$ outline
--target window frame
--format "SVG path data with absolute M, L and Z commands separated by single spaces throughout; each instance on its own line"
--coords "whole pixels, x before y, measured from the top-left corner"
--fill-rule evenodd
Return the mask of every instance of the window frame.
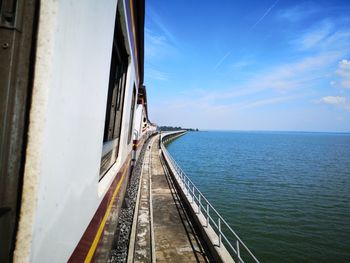
M 133 130 L 134 118 L 136 102 L 136 88 L 134 83 L 133 90 L 131 104 L 130 114 L 129 123 L 129 129 L 128 140 L 128 144 L 130 144 Z
M 113 165 L 117 161 L 119 150 L 123 118 L 127 77 L 130 59 L 126 48 L 122 26 L 121 12 L 118 6 L 115 22 L 112 48 L 109 80 L 106 106 L 105 119 L 101 160 L 100 169 L 100 181 L 103 177 Z

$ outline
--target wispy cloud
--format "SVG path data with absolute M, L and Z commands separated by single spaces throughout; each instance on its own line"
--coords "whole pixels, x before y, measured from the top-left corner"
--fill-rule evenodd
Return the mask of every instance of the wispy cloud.
M 329 52 L 327 53 L 322 53 L 317 55 L 306 57 L 292 63 L 281 64 L 259 73 L 257 73 L 250 78 L 253 79 L 245 85 L 245 93 L 251 92 L 256 93 L 268 89 L 272 89 L 276 91 L 286 91 L 294 89 L 309 87 L 314 84 L 315 80 L 326 77 L 329 73 L 329 67 L 336 61 L 343 56 L 343 53 L 335 52 Z
M 230 50 L 220 59 L 216 65 L 215 64 L 214 70 L 217 70 L 227 57 L 231 54 L 233 50 L 232 49 Z
M 312 2 L 305 2 L 300 4 L 289 7 L 285 9 L 282 9 L 278 11 L 277 16 L 278 18 L 292 22 L 297 22 L 303 19 L 308 18 L 314 14 L 315 14 L 321 10 L 319 6 Z
M 162 35 L 164 35 L 167 39 L 169 41 L 174 45 L 178 42 L 177 38 L 174 35 L 168 28 L 165 24 L 162 17 L 154 9 L 149 3 L 147 6 L 147 8 L 148 8 L 146 13 L 147 17 L 151 22 L 151 24 L 157 28 Z
M 324 39 L 318 44 L 318 47 L 322 50 L 334 50 L 343 51 L 348 53 L 350 52 L 349 48 L 350 42 L 350 30 L 348 29 L 342 29 L 335 31 L 335 32 Z
M 286 90 L 301 87 L 311 83 L 316 79 L 318 79 L 326 76 L 328 73 L 329 66 L 342 56 L 342 53 L 334 52 L 330 52 L 326 53 L 322 53 L 314 56 L 305 57 L 293 63 L 288 63 L 277 66 L 264 76 L 259 77 L 258 80 L 261 86 L 269 86 L 274 89 L 279 90 Z
M 310 29 L 296 41 L 296 45 L 302 50 L 309 49 L 314 47 L 318 44 L 320 44 L 322 40 L 323 41 L 328 37 L 329 37 L 332 32 L 333 28 L 333 24 L 329 21 L 323 21 Z
M 268 15 L 277 4 L 280 1 L 278 0 L 274 2 L 264 13 L 248 30 L 248 32 L 252 31 L 258 24 L 262 22 L 264 18 Z M 218 61 L 214 68 L 214 70 L 217 70 L 222 64 L 231 54 L 233 51 L 233 49 L 231 49 L 222 56 Z
M 335 50 L 340 51 L 349 52 L 350 38 L 350 30 L 346 27 L 342 27 L 336 24 L 340 22 L 335 19 L 326 19 L 316 23 L 311 27 L 306 29 L 302 35 L 293 40 L 291 44 L 295 46 L 297 50 L 302 51 L 307 51 L 322 52 L 331 50 Z
M 169 28 L 165 22 L 163 16 L 158 13 L 152 6 L 151 4 L 147 4 L 146 19 L 147 21 L 145 29 L 145 56 L 146 62 L 155 64 L 160 61 L 164 59 L 168 59 L 170 57 L 174 57 L 178 56 L 180 52 L 178 51 L 179 47 L 179 42 L 177 38 Z
M 230 68 L 236 71 L 239 70 L 240 70 L 255 64 L 257 62 L 251 58 L 247 58 L 247 57 L 242 60 L 236 61 L 230 65 Z
M 145 73 L 149 78 L 160 81 L 165 81 L 169 80 L 169 74 L 165 72 L 161 71 L 151 67 L 145 67 Z
M 177 101 L 172 99 L 177 108 L 192 108 L 195 104 L 198 109 L 200 108 L 209 112 L 215 112 L 218 114 L 223 114 L 237 110 L 257 108 L 273 104 L 279 104 L 302 97 L 315 87 L 315 83 L 323 79 L 328 77 L 329 64 L 330 65 L 341 58 L 343 54 L 335 52 L 328 53 L 307 57 L 293 63 L 282 64 L 264 71 L 252 75 L 250 80 L 245 83 L 224 90 L 216 91 L 195 90 L 190 91 L 186 94 L 181 94 Z
M 157 61 L 161 60 L 169 56 L 173 56 L 173 55 L 178 53 L 176 49 L 168 40 L 165 36 L 154 31 L 146 27 L 145 32 L 145 55 L 146 59 L 148 62 Z
M 270 105 L 275 104 L 277 104 L 295 99 L 300 96 L 277 96 L 279 97 L 275 97 L 264 99 L 259 100 L 245 104 L 242 108 L 253 108 L 257 107 Z
M 263 20 L 271 11 L 277 4 L 280 1 L 278 0 L 274 2 L 265 12 L 255 23 L 254 25 L 250 27 L 248 31 L 252 31 L 257 25 L 263 21 Z
M 147 24 L 145 28 L 145 77 L 150 80 L 161 81 L 166 81 L 170 79 L 170 75 L 163 69 L 160 68 L 166 61 L 170 61 L 177 58 L 182 54 L 179 50 L 179 41 L 164 21 L 163 17 L 153 8 L 151 4 L 148 4 L 146 14 Z

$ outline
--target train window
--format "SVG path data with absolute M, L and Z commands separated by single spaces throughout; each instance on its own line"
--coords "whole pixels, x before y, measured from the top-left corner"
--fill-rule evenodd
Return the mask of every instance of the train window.
M 122 120 L 124 100 L 126 79 L 128 64 L 128 55 L 124 43 L 124 39 L 121 27 L 121 18 L 120 20 L 119 9 L 116 18 L 113 42 L 108 91 L 104 133 L 102 157 L 100 171 L 100 176 L 103 176 L 116 161 L 118 154 Z
M 134 84 L 133 92 L 131 108 L 130 115 L 129 121 L 130 119 L 129 125 L 129 129 L 128 142 L 129 144 L 131 139 L 133 127 L 134 113 L 135 106 L 136 94 L 136 89 Z

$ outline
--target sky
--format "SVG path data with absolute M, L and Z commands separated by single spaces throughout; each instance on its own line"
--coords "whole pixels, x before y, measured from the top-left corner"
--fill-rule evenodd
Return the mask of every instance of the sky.
M 145 78 L 150 120 L 159 125 L 167 125 L 191 128 L 222 130 L 265 130 L 350 132 L 350 1 L 321 0 L 315 1 L 261 0 L 232 0 L 212 1 L 178 0 L 174 1 L 146 0 L 145 43 Z

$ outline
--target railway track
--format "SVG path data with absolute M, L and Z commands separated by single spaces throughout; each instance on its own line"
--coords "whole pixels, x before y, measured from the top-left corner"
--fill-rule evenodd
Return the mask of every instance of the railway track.
M 159 136 L 156 136 L 149 141 L 144 154 L 139 187 L 139 193 L 137 198 L 132 226 L 127 263 L 138 262 L 214 262 L 205 244 L 197 233 L 196 228 L 187 212 L 172 180 L 166 165 L 162 159 L 159 148 Z

